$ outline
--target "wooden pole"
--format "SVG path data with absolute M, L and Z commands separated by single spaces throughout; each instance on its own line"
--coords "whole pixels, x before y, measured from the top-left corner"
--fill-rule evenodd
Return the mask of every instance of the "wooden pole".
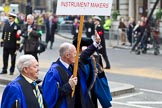
M 79 56 L 80 46 L 81 40 L 83 29 L 84 20 L 84 16 L 82 14 L 80 17 L 80 23 L 78 36 L 77 41 L 77 52 L 74 65 L 73 76 L 76 77 L 77 76 L 78 66 Z M 72 93 L 72 98 L 74 96 L 75 88 L 74 89 Z

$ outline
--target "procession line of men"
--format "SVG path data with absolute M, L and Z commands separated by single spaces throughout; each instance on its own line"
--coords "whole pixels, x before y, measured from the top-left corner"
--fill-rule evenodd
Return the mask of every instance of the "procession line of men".
M 20 33 L 23 37 L 23 43 L 24 55 L 20 56 L 17 61 L 17 68 L 20 74 L 17 78 L 9 83 L 5 88 L 2 97 L 1 108 L 98 108 L 97 101 L 98 98 L 103 108 L 107 108 L 111 107 L 111 103 L 112 98 L 110 92 L 107 80 L 102 67 L 97 67 L 100 65 L 93 61 L 91 56 L 98 50 L 101 43 L 102 39 L 97 31 L 95 33 L 96 38 L 90 41 L 88 40 L 89 44 L 80 46 L 88 46 L 84 51 L 80 52 L 78 69 L 77 76 L 73 76 L 73 66 L 75 62 L 76 53 L 76 47 L 71 43 L 64 42 L 60 45 L 59 52 L 59 56 L 58 60 L 52 63 L 49 69 L 46 74 L 41 87 L 37 85 L 41 82 L 38 77 L 39 69 L 39 64 L 36 49 L 39 39 L 40 35 L 37 31 L 37 27 L 34 23 L 34 18 L 30 13 L 27 17 L 27 24 L 21 32 L 17 24 L 13 25 L 15 16 L 14 14 L 9 14 L 9 18 L 12 17 L 11 25 L 10 23 L 5 25 L 2 38 L 4 40 L 1 42 L 4 49 L 8 48 L 7 45 L 12 41 L 14 48 L 9 48 L 14 51 L 8 52 L 8 57 L 10 53 L 12 57 L 14 52 L 13 68 L 10 69 L 10 74 L 12 75 L 14 71 L 15 67 L 16 57 L 16 50 L 18 50 L 20 46 Z M 3 69 L 1 74 L 6 74 L 7 70 L 8 62 Z M 10 26 L 14 26 L 12 30 L 8 32 L 7 30 L 10 30 Z M 83 40 L 83 44 L 87 43 L 87 39 Z M 74 96 L 71 95 L 75 88 Z M 99 76 L 99 69 L 102 72 Z M 8 58 L 6 58 L 4 62 L 8 61 Z M 6 57 L 6 53 L 2 55 Z M 109 101 L 104 102 L 105 99 Z M 101 92 L 105 90 L 107 92 Z M 6 51 L 11 51 L 7 49 Z M 71 68 L 69 71 L 69 66 Z M 104 95 L 104 100 L 102 99 Z M 88 93 L 91 92 L 91 95 Z M 13 40 L 11 40 L 12 36 Z M 96 88 L 100 88 L 99 90 Z

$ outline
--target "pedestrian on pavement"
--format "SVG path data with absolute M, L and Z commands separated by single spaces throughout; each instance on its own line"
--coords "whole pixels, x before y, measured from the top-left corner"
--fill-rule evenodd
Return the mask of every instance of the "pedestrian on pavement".
M 105 31 L 107 32 L 107 36 L 109 39 L 109 33 L 111 26 L 111 21 L 110 16 L 107 16 L 105 22 L 103 26 Z
M 37 49 L 39 44 L 39 40 L 41 36 L 41 35 L 38 31 L 37 26 L 38 25 L 34 24 L 34 16 L 30 14 L 28 15 L 27 16 L 27 23 L 28 24 L 24 25 L 24 27 L 22 31 L 23 43 L 22 41 L 23 46 L 24 54 L 29 54 L 33 55 L 36 59 L 38 62 Z
M 53 107 L 62 108 L 94 108 L 93 104 L 90 98 L 88 88 L 87 81 L 87 77 L 88 77 L 85 73 L 84 66 L 79 61 L 78 68 L 78 73 L 77 77 L 73 77 L 72 72 L 73 65 L 75 61 L 76 51 L 76 49 L 74 45 L 70 43 L 65 43 L 61 44 L 59 51 L 60 58 L 55 62 L 53 62 L 45 77 L 42 85 L 43 89 L 43 96 L 45 97 L 45 101 L 46 101 L 49 108 L 55 108 Z M 83 59 L 89 58 L 90 55 L 97 49 L 98 45 L 99 44 L 96 44 L 100 42 L 100 38 L 97 38 L 95 42 L 88 47 L 85 51 L 80 54 L 80 59 L 78 60 L 82 60 L 85 61 Z M 73 97 L 72 98 L 71 94 L 74 89 L 75 86 L 75 92 Z
M 86 21 L 84 27 L 86 35 L 88 38 L 91 38 L 93 34 L 94 35 L 95 34 L 94 31 L 95 26 L 94 25 L 92 17 L 89 17 L 87 23 Z
M 127 33 L 127 37 L 128 41 L 132 47 L 133 41 L 133 36 L 132 33 L 133 35 L 133 30 L 136 25 L 135 20 L 134 22 L 134 18 L 131 17 L 128 23 Z
M 124 18 L 122 18 L 124 17 L 120 18 L 119 24 L 118 29 L 119 27 L 120 36 L 122 44 L 123 45 L 127 44 L 126 43 L 126 26 L 124 22 Z
M 9 59 L 9 55 L 11 55 L 11 60 L 10 75 L 13 75 L 15 68 L 15 64 L 16 60 L 17 50 L 19 49 L 20 43 L 20 35 L 21 31 L 20 28 L 14 21 L 16 17 L 16 14 L 10 13 L 9 12 L 8 18 L 9 20 L 5 25 L 3 29 L 2 35 L 1 46 L 2 48 L 3 46 L 3 65 L 2 72 L 0 74 L 7 74 L 8 63 Z
M 99 23 L 101 22 L 101 18 L 97 16 L 95 16 L 94 19 L 95 29 L 100 37 L 101 39 L 101 47 L 98 51 L 102 56 L 104 58 L 106 65 L 105 69 L 110 69 L 111 68 L 110 63 L 108 59 L 106 48 L 105 38 L 104 35 L 104 31 L 103 26 Z
M 77 38 L 78 37 L 79 27 L 79 23 L 78 18 L 75 18 L 73 22 L 73 23 L 72 27 L 71 32 L 73 39 Z
M 23 55 L 19 57 L 17 63 L 17 68 L 20 73 L 20 75 L 14 80 L 9 83 L 6 87 L 3 92 L 1 104 L 1 108 L 47 108 L 44 100 L 42 96 L 41 88 L 40 87 L 37 83 L 41 82 L 38 79 L 39 65 L 37 60 L 36 60 L 34 56 L 30 55 Z
M 55 18 L 53 16 L 49 16 L 49 18 L 46 22 L 46 41 L 47 45 L 50 40 L 50 49 L 52 49 L 54 40 L 55 40 L 55 34 L 57 27 L 57 21 L 52 20 Z

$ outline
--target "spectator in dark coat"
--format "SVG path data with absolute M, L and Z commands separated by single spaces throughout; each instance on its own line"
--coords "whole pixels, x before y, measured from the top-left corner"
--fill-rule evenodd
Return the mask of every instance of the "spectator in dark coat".
M 75 18 L 73 23 L 71 33 L 73 37 L 73 39 L 77 38 L 79 30 L 79 23 L 77 18 Z
M 50 49 L 52 49 L 54 40 L 55 40 L 55 34 L 57 27 L 57 22 L 58 21 L 54 20 L 53 16 L 50 16 L 48 21 L 47 19 L 46 26 L 46 41 L 47 45 L 50 40 Z
M 93 19 L 91 17 L 87 20 L 89 21 L 85 23 L 84 27 L 86 35 L 88 38 L 91 38 L 92 35 L 94 35 L 94 31 L 95 27 L 93 21 Z
M 34 23 L 34 15 L 33 17 L 30 13 L 28 16 L 27 14 L 27 23 L 24 27 L 22 31 L 22 36 L 24 37 L 23 44 L 24 53 L 26 54 L 30 54 L 33 55 L 38 61 L 38 59 L 37 52 L 38 54 L 37 49 L 39 44 L 39 40 L 41 35 L 38 31 L 37 29 L 37 25 L 35 24 Z
M 132 37 L 133 31 L 133 30 L 136 24 L 133 18 L 131 18 L 129 22 L 127 32 L 127 37 L 128 41 L 132 46 L 133 40 L 133 35 Z
M 101 39 L 101 46 L 102 46 L 99 50 L 99 54 L 100 52 L 103 57 L 106 63 L 106 65 L 105 69 L 110 69 L 110 62 L 109 62 L 106 50 L 106 46 L 104 34 L 104 30 L 101 24 L 100 25 L 101 19 L 101 18 L 97 16 L 95 16 L 94 19 L 95 29 L 100 37 Z

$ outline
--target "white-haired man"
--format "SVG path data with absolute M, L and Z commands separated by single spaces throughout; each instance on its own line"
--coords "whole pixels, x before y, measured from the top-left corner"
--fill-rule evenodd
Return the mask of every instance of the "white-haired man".
M 94 108 L 92 101 L 90 98 L 89 93 L 89 89 L 88 91 L 89 85 L 86 83 L 89 81 L 90 83 L 93 79 L 91 77 L 88 81 L 88 77 L 90 75 L 84 74 L 86 73 L 84 67 L 81 62 L 81 61 L 85 61 L 85 59 L 88 59 L 97 49 L 101 40 L 100 39 L 99 37 L 96 37 L 96 40 L 83 52 L 80 55 L 78 67 L 78 75 L 75 77 L 72 75 L 73 65 L 74 64 L 77 52 L 75 47 L 73 44 L 65 42 L 60 45 L 59 52 L 60 57 L 59 57 L 57 61 L 53 62 L 51 66 L 45 76 L 42 86 L 43 91 L 43 95 L 47 104 L 48 108 Z M 73 97 L 70 95 L 75 88 L 75 92 Z M 76 89 L 75 87 L 76 85 Z
M 37 82 L 38 84 L 38 78 L 39 66 L 38 62 L 35 58 L 34 56 L 30 55 L 23 55 L 19 57 L 17 63 L 17 68 L 20 73 L 20 75 L 14 80 L 7 85 L 3 93 L 1 105 L 1 108 L 46 108 L 46 105 L 44 101 L 42 96 L 40 87 L 36 84 Z M 34 84 L 35 81 L 35 85 Z M 40 100 L 42 101 L 39 101 Z
M 30 54 L 34 56 L 37 60 L 38 62 L 37 49 L 39 42 L 39 40 L 41 35 L 38 31 L 37 26 L 38 25 L 34 24 L 34 16 L 30 14 L 28 15 L 27 16 L 27 23 L 24 27 L 22 31 L 22 35 L 24 38 L 23 45 L 24 53 L 26 54 Z

